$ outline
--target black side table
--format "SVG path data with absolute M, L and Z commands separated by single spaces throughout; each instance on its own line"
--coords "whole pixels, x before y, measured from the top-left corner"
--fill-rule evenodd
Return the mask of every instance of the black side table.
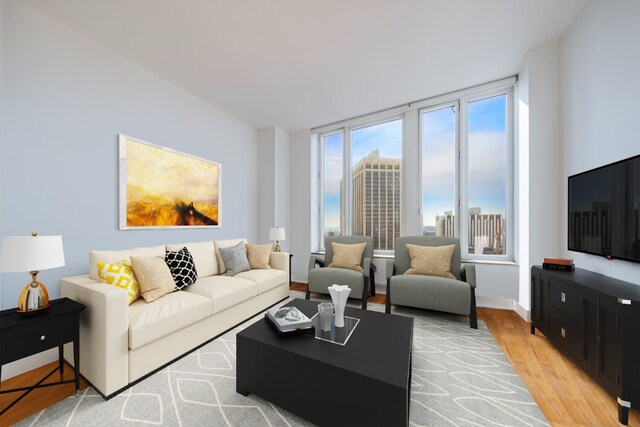
M 0 379 L 2 365 L 18 360 L 55 347 L 59 348 L 59 365 L 35 385 L 7 390 L 0 390 L 0 394 L 24 391 L 16 400 L 0 411 L 1 416 L 34 389 L 39 388 L 75 382 L 76 393 L 79 389 L 80 372 L 79 367 L 79 315 L 85 306 L 68 298 L 63 298 L 51 301 L 51 307 L 47 310 L 39 313 L 29 314 L 18 314 L 16 308 L 0 311 Z M 73 341 L 75 378 L 71 380 L 62 381 L 64 368 L 63 351 L 63 344 Z M 53 383 L 41 384 L 59 369 L 60 375 L 60 381 Z

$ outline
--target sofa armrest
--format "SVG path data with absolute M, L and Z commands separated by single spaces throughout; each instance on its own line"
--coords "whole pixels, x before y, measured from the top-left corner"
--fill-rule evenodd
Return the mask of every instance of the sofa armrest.
M 87 307 L 80 315 L 80 370 L 82 375 L 97 389 L 106 396 L 110 395 L 125 386 L 129 383 L 129 357 L 128 334 L 129 321 L 128 294 L 120 289 L 92 280 L 88 275 L 69 277 L 61 279 L 61 296 L 67 297 L 83 304 Z M 72 353 L 65 358 L 72 361 Z M 66 351 L 72 348 L 68 345 Z
M 272 268 L 284 271 L 289 275 L 290 265 L 290 254 L 285 252 L 270 252 L 270 261 L 269 263 Z
M 389 280 L 394 274 L 394 259 L 387 259 L 386 262 L 386 279 Z
M 461 279 L 469 284 L 472 288 L 476 288 L 476 276 L 475 265 L 469 264 L 467 264 L 462 266 L 461 271 Z

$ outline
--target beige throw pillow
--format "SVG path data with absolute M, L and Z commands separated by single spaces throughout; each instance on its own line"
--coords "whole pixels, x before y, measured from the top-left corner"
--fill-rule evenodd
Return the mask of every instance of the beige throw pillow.
M 443 277 L 453 279 L 457 279 L 451 272 L 451 261 L 455 245 L 439 246 L 426 246 L 406 244 L 411 260 L 411 267 L 404 273 L 408 275 L 414 274 L 419 275 L 427 275 Z
M 252 269 L 272 269 L 269 263 L 270 259 L 270 255 L 272 248 L 272 243 L 259 245 L 249 244 L 245 245 L 247 253 L 248 260 L 250 265 Z
M 140 288 L 140 293 L 146 302 L 151 302 L 165 295 L 174 291 L 176 286 L 169 268 L 163 257 L 144 258 L 131 256 L 131 261 L 132 267 Z
M 333 254 L 332 262 L 327 267 L 345 268 L 361 272 L 363 271 L 360 265 L 363 253 L 366 247 L 366 243 L 350 244 L 342 244 L 334 242 L 331 242 Z

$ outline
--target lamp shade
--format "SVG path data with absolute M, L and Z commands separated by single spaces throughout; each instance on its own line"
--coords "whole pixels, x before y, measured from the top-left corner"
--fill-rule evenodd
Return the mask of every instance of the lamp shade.
M 285 229 L 281 227 L 274 227 L 270 229 L 269 238 L 269 240 L 276 241 L 284 241 L 285 239 Z
M 17 236 L 13 237 L 4 237 L 0 251 L 0 272 L 18 272 L 37 271 L 64 266 L 65 264 L 62 239 L 62 236 Z

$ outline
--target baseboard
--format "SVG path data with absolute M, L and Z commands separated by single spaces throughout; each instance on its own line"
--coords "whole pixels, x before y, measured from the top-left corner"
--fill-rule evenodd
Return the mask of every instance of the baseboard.
M 530 323 L 531 320 L 530 311 L 526 309 L 518 303 L 514 301 L 514 311 L 524 320 L 529 323 Z
M 476 295 L 476 301 L 477 307 L 494 308 L 498 309 L 513 310 L 516 303 L 513 299 L 509 298 L 495 297 L 484 296 Z

